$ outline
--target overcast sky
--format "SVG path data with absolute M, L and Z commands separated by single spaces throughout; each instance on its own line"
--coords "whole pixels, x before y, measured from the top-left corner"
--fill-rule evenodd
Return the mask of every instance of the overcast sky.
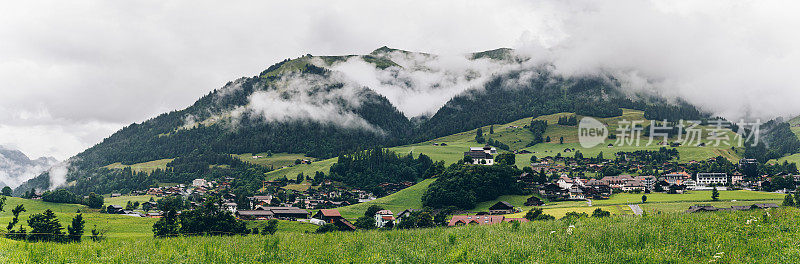
M 796 32 L 800 26 L 797 1 L 610 1 L 417 1 L 314 1 L 303 3 L 292 1 L 19 1 L 0 4 L 0 144 L 17 148 L 33 157 L 48 156 L 65 159 L 93 145 L 127 124 L 140 122 L 164 112 L 184 108 L 208 92 L 242 76 L 253 76 L 279 60 L 306 55 L 364 54 L 384 45 L 396 48 L 442 54 L 455 54 L 509 46 L 556 65 L 564 74 L 591 73 L 602 69 L 625 75 L 632 89 L 648 89 L 686 98 L 726 117 L 787 115 L 800 112 L 800 104 L 793 102 L 800 97 L 800 38 Z

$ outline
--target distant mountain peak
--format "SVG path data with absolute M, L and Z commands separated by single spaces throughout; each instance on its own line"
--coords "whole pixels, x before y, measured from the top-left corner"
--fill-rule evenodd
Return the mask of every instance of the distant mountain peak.
M 54 157 L 42 157 L 32 160 L 25 154 L 19 150 L 5 146 L 0 145 L 0 187 L 6 186 L 6 185 L 14 187 L 29 179 L 30 179 L 45 171 L 58 162 Z

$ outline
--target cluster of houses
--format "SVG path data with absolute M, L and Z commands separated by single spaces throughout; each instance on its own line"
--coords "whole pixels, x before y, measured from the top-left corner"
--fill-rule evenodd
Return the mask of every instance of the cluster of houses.
M 540 194 L 548 198 L 558 200 L 563 200 L 608 199 L 615 190 L 626 192 L 636 192 L 653 191 L 659 188 L 655 185 L 659 185 L 666 190 L 671 186 L 681 186 L 675 192 L 682 193 L 684 188 L 690 190 L 710 190 L 714 186 L 720 186 L 727 185 L 729 181 L 733 184 L 740 183 L 743 179 L 743 175 L 735 175 L 729 176 L 725 173 L 697 173 L 694 179 L 689 173 L 683 172 L 666 174 L 662 176 L 634 176 L 628 175 L 608 176 L 598 179 L 592 179 L 576 177 L 570 177 L 563 173 L 553 184 L 546 184 L 538 188 Z M 523 179 L 529 176 L 524 173 L 519 177 Z
M 744 211 L 756 209 L 761 209 L 778 208 L 779 206 L 773 203 L 754 203 L 756 204 L 741 206 L 732 206 L 729 208 L 720 208 L 709 205 L 698 205 L 692 206 L 685 212 L 690 213 L 700 212 L 719 211 Z

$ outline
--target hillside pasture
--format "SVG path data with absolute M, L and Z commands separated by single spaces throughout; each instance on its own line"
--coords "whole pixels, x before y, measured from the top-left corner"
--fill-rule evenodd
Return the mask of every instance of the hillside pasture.
M 249 153 L 234 155 L 237 158 L 243 161 L 269 168 L 279 169 L 285 166 L 287 167 L 295 165 L 295 161 L 298 159 L 302 160 L 307 159 L 312 161 L 316 160 L 314 158 L 308 157 L 302 154 L 282 153 L 274 153 L 270 156 L 266 153 L 259 153 L 255 154 Z
M 125 165 L 119 162 L 111 164 L 104 166 L 104 168 L 113 169 L 122 169 L 128 167 L 130 167 L 133 171 L 138 172 L 151 172 L 157 169 L 165 170 L 167 164 L 175 159 L 161 159 L 157 160 L 146 162 L 129 165 Z

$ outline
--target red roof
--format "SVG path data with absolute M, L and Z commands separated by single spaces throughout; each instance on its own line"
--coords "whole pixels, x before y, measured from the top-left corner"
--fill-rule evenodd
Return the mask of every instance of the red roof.
M 335 209 L 321 209 L 320 212 L 321 212 L 323 216 L 330 217 L 341 217 L 341 215 L 339 211 Z
M 453 216 L 448 225 L 449 226 L 453 226 L 463 224 L 477 224 L 481 225 L 492 224 L 503 222 L 505 217 L 501 215 L 457 215 Z
M 395 217 L 386 215 L 381 217 L 383 218 L 381 219 L 386 220 L 394 220 L 394 218 Z

